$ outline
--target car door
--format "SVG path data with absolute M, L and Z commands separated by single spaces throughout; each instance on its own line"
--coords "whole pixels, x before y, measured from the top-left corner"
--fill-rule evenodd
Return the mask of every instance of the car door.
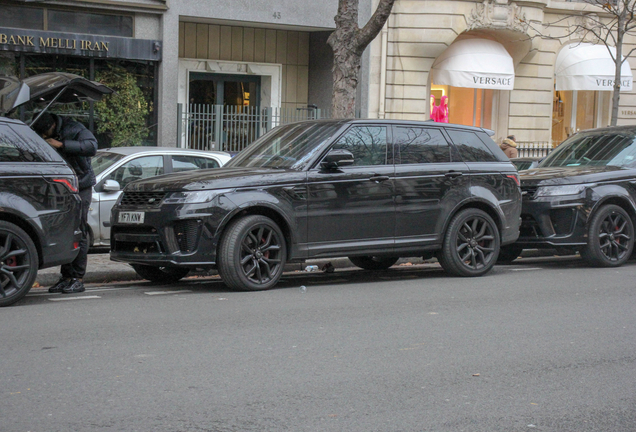
M 133 181 L 160 175 L 164 173 L 164 159 L 163 155 L 148 155 L 136 157 L 123 163 L 106 176 L 103 180 L 115 180 L 121 185 L 120 190 L 112 192 L 103 191 L 95 194 L 98 200 L 99 210 L 99 233 L 94 233 L 94 244 L 110 245 L 110 218 L 111 210 L 126 185 Z
M 461 198 L 460 190 L 467 189 L 469 179 L 467 165 L 459 160 L 456 150 L 448 141 L 440 128 L 408 125 L 393 125 L 393 138 L 395 165 L 396 241 L 396 249 L 410 249 L 428 244 L 440 243 L 445 218 Z
M 334 170 L 324 170 L 318 166 L 308 172 L 308 247 L 310 256 L 322 256 L 332 253 L 346 254 L 353 252 L 384 253 L 391 252 L 393 248 L 394 218 L 393 187 L 394 167 L 387 157 L 389 129 L 384 125 L 353 125 L 333 144 L 332 149 L 342 149 L 350 151 L 354 156 L 354 164 Z

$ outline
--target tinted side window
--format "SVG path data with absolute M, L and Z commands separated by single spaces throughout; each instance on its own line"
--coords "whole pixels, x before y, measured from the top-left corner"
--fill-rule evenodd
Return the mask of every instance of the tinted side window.
M 196 169 L 217 168 L 220 166 L 216 160 L 202 157 L 194 156 L 173 155 L 172 158 L 173 172 L 179 172 L 192 170 Z
M 477 135 L 495 157 L 500 161 L 506 162 L 510 160 L 509 159 L 497 144 L 493 140 L 487 133 L 483 132 L 477 132 Z
M 28 139 L 22 139 L 12 128 L 4 127 L 0 127 L 0 162 L 50 162 L 51 158 L 43 146 L 49 146 L 44 141 L 38 142 L 34 142 Z
M 383 165 L 387 164 L 387 128 L 378 126 L 356 126 L 347 131 L 336 143 L 333 148 L 336 149 L 342 149 L 350 151 L 354 156 L 354 166 Z
M 499 161 L 474 132 L 449 129 L 447 130 L 453 142 L 458 149 L 461 156 L 464 162 L 486 162 Z
M 451 162 L 450 147 L 440 130 L 433 128 L 399 126 L 394 128 L 394 138 L 395 164 L 441 163 Z

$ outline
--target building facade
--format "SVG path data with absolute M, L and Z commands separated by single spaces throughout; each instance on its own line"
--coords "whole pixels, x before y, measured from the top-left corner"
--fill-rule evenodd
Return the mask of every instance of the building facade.
M 279 121 L 328 116 L 331 100 L 331 49 L 327 44 L 339 3 L 335 0 L 323 1 L 243 0 L 228 4 L 219 0 L 55 0 L 45 1 L 0 0 L 0 73 L 24 76 L 61 69 L 95 79 L 111 68 L 134 77 L 148 105 L 146 144 L 238 150 Z M 581 43 L 580 34 L 572 31 L 579 13 L 593 13 L 605 20 L 602 13 L 579 1 L 452 0 L 397 0 L 386 26 L 364 53 L 357 104 L 361 117 L 426 120 L 430 118 L 494 129 L 498 140 L 512 133 L 520 142 L 556 144 L 577 130 L 608 125 L 610 117 L 613 74 L 607 72 L 608 53 L 604 47 Z M 632 91 L 631 66 L 636 60 L 630 58 L 624 65 L 618 124 L 636 123 L 636 93 Z M 360 25 L 368 20 L 378 0 L 360 1 Z M 93 130 L 99 129 L 100 115 L 91 109 L 84 118 Z M 627 39 L 623 54 L 635 47 L 634 40 Z
M 155 143 L 157 138 L 159 87 L 158 83 L 159 71 L 162 60 L 162 43 L 161 39 L 162 17 L 167 8 L 164 0 L 145 0 L 130 2 L 97 1 L 93 2 L 69 1 L 33 2 L 1 0 L 0 5 L 0 73 L 23 77 L 45 72 L 60 71 L 75 73 L 90 79 L 98 79 L 108 73 L 127 77 L 135 82 L 139 90 L 137 96 L 149 110 L 144 111 L 144 118 L 140 119 L 145 143 Z M 101 142 L 107 145 L 110 141 L 108 131 L 101 133 L 99 112 L 92 104 L 73 113 L 96 133 Z
M 444 1 L 424 0 L 398 0 L 381 36 L 372 42 L 368 113 L 370 117 L 426 120 L 440 104 L 442 97 L 447 104 L 446 121 L 494 129 L 499 140 L 511 134 L 522 142 L 558 144 L 574 131 L 609 125 L 614 74 L 612 62 L 604 45 L 590 46 L 581 43 L 581 33 L 572 31 L 581 18 L 573 15 L 580 13 L 594 13 L 600 19 L 606 19 L 600 11 L 582 2 L 563 1 L 453 0 Z M 618 124 L 632 124 L 636 122 L 636 95 L 632 90 L 632 73 L 628 63 L 636 65 L 636 59 L 629 58 L 623 69 L 621 77 L 622 85 Z M 632 38 L 627 41 L 622 53 L 629 53 L 636 41 Z

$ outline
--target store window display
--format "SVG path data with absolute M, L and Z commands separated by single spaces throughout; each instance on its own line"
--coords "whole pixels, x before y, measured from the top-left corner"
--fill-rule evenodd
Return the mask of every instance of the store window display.
M 556 146 L 578 131 L 609 125 L 609 115 L 611 92 L 582 90 L 577 91 L 555 91 L 553 98 L 552 129 L 552 145 Z
M 430 118 L 436 121 L 450 123 L 488 128 L 492 128 L 493 108 L 493 99 L 495 94 L 495 90 L 466 88 L 432 84 L 431 89 L 431 103 Z M 439 105 L 436 105 L 436 100 L 440 100 Z

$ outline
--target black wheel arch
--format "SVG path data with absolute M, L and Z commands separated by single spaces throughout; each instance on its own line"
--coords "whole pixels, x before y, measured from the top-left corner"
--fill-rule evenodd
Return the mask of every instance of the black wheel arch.
M 635 227 L 636 227 L 636 204 L 625 191 L 625 195 L 610 195 L 602 198 L 593 205 L 590 212 L 587 216 L 585 223 L 586 230 L 589 228 L 589 224 L 592 219 L 594 214 L 601 208 L 606 205 L 615 205 L 625 210 L 630 217 Z
M 467 208 L 475 208 L 483 211 L 489 215 L 494 221 L 501 236 L 503 227 L 501 214 L 497 210 L 491 203 L 479 200 L 469 200 L 461 203 L 450 212 L 444 223 L 443 229 L 441 232 L 442 238 L 447 230 L 450 223 L 456 214 Z
M 295 235 L 292 230 L 290 221 L 286 218 L 280 210 L 263 204 L 256 204 L 251 206 L 237 209 L 228 215 L 219 226 L 214 236 L 219 239 L 223 236 L 228 226 L 236 219 L 251 215 L 259 215 L 267 217 L 273 220 L 278 226 L 282 232 L 287 245 L 286 258 L 288 260 L 290 259 L 292 251 L 291 245 L 294 244 L 295 239 Z M 219 252 L 220 242 L 219 240 L 217 243 L 217 257 Z

